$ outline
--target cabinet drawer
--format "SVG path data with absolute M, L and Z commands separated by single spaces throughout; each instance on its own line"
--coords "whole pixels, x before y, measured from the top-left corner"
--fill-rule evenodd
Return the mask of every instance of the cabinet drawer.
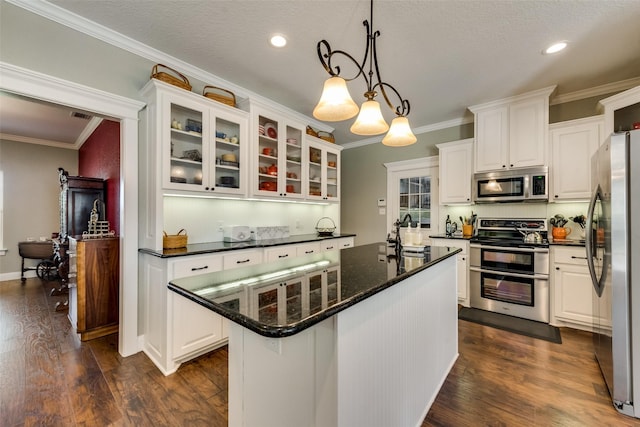
M 572 248 L 558 248 L 554 248 L 554 253 L 553 257 L 554 263 L 572 264 L 579 265 L 587 266 L 586 257 L 586 248 L 582 247 Z
M 262 250 L 248 250 L 244 251 L 233 251 L 233 253 L 227 254 L 223 256 L 223 266 L 224 270 L 253 265 L 262 263 L 263 259 L 263 255 Z
M 296 246 L 296 252 L 297 256 L 302 256 L 316 253 L 316 254 L 320 252 L 321 250 L 321 246 L 320 242 L 314 242 L 312 243 L 308 243 L 297 245 Z
M 463 249 L 462 250 L 461 254 L 466 255 L 468 251 L 469 243 L 467 240 L 462 239 L 440 238 L 433 238 L 432 236 L 431 241 L 432 246 L 443 247 L 450 247 Z
M 291 245 L 286 245 L 264 249 L 265 262 L 271 262 L 280 260 L 293 258 L 297 256 L 296 248 Z
M 169 280 L 177 278 L 187 277 L 214 272 L 221 271 L 223 267 L 222 259 L 222 255 L 204 255 L 202 256 L 193 256 L 173 262 L 173 268 L 169 270 Z
M 339 239 L 333 239 L 325 240 L 321 242 L 321 250 L 326 251 L 342 249 L 352 247 L 354 246 L 354 238 L 341 238 Z

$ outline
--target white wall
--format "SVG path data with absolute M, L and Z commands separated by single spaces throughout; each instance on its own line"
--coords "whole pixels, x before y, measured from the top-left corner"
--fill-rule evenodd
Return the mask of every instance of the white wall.
M 331 217 L 339 228 L 339 208 L 336 204 L 326 205 L 261 201 L 257 201 L 197 198 L 164 197 L 164 230 L 169 234 L 174 234 L 183 228 L 187 231 L 190 244 L 223 240 L 223 235 L 218 229 L 220 225 L 226 226 L 233 225 L 262 226 L 289 226 L 290 235 L 312 234 L 316 233 L 315 226 L 319 219 L 326 216 Z

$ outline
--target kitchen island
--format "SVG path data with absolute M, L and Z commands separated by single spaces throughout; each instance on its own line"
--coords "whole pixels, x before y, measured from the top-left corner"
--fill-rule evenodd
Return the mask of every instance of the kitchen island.
M 230 320 L 229 331 L 229 426 L 399 426 L 420 425 L 457 357 L 456 251 L 433 247 L 420 254 L 395 254 L 383 243 L 367 245 L 304 257 L 174 280 L 168 286 L 175 293 Z

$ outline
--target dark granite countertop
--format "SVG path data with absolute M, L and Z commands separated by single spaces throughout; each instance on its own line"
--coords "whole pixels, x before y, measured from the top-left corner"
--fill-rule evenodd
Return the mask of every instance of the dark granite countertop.
M 186 248 L 172 249 L 166 249 L 161 251 L 145 248 L 138 249 L 140 252 L 155 256 L 162 258 L 197 255 L 243 249 L 258 248 L 310 242 L 347 237 L 355 237 L 355 234 L 338 234 L 331 236 L 319 236 L 316 234 L 309 234 L 305 235 L 296 235 L 285 238 L 275 239 L 255 240 L 244 242 L 225 242 L 223 241 L 193 244 L 188 244 Z
M 435 235 L 431 235 L 428 237 L 433 238 L 452 239 L 461 240 L 465 240 L 469 241 L 472 237 L 473 236 L 463 236 L 462 234 L 450 236 L 448 236 L 445 234 L 437 234 Z
M 356 247 L 310 255 L 287 260 L 173 280 L 168 285 L 169 289 L 263 336 L 279 338 L 293 335 L 314 325 L 343 310 L 348 308 L 457 253 L 460 249 L 451 251 L 442 247 L 426 247 L 424 253 L 402 254 L 398 257 L 386 243 L 376 243 Z M 278 301 L 285 301 L 285 306 L 278 306 Z M 327 280 L 321 280 L 323 273 Z

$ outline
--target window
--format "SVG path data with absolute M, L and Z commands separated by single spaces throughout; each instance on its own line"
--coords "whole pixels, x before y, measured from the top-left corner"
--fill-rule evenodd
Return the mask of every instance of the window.
M 399 218 L 402 219 L 408 214 L 413 222 L 420 224 L 420 228 L 430 228 L 431 220 L 431 176 L 418 176 L 420 177 L 401 178 L 399 181 Z
M 430 157 L 384 164 L 387 169 L 387 233 L 392 232 L 393 224 L 398 220 L 403 220 L 408 213 L 414 225 L 419 224 L 420 228 L 430 230 L 433 225 L 437 230 L 438 206 L 438 179 L 438 157 Z M 403 228 L 409 226 L 406 221 L 401 224 Z

